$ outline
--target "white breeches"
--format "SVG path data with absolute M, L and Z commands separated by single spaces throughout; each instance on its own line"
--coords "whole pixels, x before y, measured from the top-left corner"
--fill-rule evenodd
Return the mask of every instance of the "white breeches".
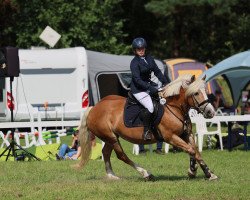
M 146 92 L 141 92 L 139 93 L 133 94 L 136 99 L 146 108 L 147 108 L 150 113 L 153 113 L 154 109 L 152 100 L 150 95 Z

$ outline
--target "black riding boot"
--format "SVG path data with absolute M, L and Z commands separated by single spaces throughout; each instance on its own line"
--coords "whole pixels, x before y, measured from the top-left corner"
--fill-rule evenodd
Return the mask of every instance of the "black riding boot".
M 152 115 L 146 108 L 143 112 L 143 116 L 144 132 L 144 140 L 151 140 L 152 138 L 151 133 L 152 135 L 152 131 L 150 130 L 151 126 L 151 122 L 152 118 L 151 120 L 152 116 L 151 118 Z

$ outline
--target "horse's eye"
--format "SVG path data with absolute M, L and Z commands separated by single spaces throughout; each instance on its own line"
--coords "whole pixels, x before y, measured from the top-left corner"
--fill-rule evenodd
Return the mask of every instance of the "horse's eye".
M 198 96 L 200 94 L 197 92 L 193 95 Z

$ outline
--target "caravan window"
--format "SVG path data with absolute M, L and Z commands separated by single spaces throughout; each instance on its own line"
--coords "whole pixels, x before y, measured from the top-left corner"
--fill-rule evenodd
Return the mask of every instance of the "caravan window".
M 5 78 L 1 77 L 0 78 L 0 117 L 5 117 L 6 105 L 6 96 L 5 92 L 6 94 L 5 85 Z
M 120 75 L 121 73 L 102 73 L 97 76 L 97 81 L 99 97 L 101 99 L 109 95 L 118 95 L 122 96 L 127 97 L 128 89 L 129 91 L 128 84 L 129 80 L 128 79 L 126 75 L 122 77 L 124 77 L 126 77 L 126 80 L 122 81 L 122 78 Z
M 0 88 L 0 102 L 3 102 L 3 90 L 4 89 Z
M 4 94 L 5 84 L 5 78 L 2 78 L 1 76 L 0 81 L 0 102 L 3 102 L 4 98 Z

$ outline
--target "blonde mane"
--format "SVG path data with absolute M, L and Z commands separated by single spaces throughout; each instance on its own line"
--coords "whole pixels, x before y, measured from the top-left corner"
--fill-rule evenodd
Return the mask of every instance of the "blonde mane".
M 177 95 L 180 93 L 180 88 L 182 87 L 186 90 L 185 95 L 188 96 L 192 95 L 200 89 L 203 88 L 205 88 L 205 83 L 202 79 L 198 79 L 191 83 L 192 75 L 190 74 L 180 75 L 176 80 L 173 81 L 163 88 L 162 95 L 164 98 Z
M 197 92 L 199 91 L 197 90 L 204 89 L 205 89 L 205 81 L 201 79 L 197 79 L 197 80 L 190 84 L 187 89 L 185 93 L 185 95 L 186 97 L 191 95 Z

